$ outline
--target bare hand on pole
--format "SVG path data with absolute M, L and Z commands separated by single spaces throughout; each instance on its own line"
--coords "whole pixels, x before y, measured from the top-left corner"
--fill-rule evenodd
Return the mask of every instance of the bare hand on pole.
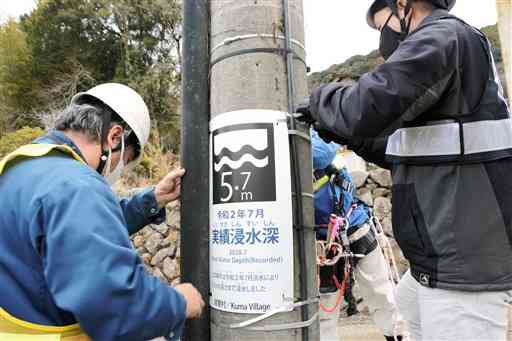
M 183 295 L 187 303 L 186 308 L 186 315 L 188 319 L 194 319 L 200 317 L 200 316 L 205 305 L 205 303 L 199 292 L 192 284 L 188 283 L 178 284 L 175 288 L 181 295 Z
M 181 180 L 186 171 L 182 168 L 178 168 L 171 171 L 156 185 L 155 190 L 155 197 L 159 207 L 162 208 L 170 202 L 176 200 L 180 197 L 181 193 Z

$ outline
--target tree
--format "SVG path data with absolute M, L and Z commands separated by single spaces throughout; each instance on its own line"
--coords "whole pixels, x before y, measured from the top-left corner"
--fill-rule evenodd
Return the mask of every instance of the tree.
M 164 144 L 170 148 L 176 147 L 177 126 L 180 89 L 180 75 L 179 71 L 181 28 L 181 11 L 177 0 L 45 0 L 39 2 L 35 11 L 21 19 L 21 24 L 27 35 L 27 40 L 32 56 L 32 72 L 33 82 L 37 85 L 39 102 L 34 105 L 36 112 L 54 112 L 56 107 L 63 106 L 75 92 L 89 88 L 95 84 L 112 81 L 128 84 L 141 93 L 148 105 L 155 125 L 161 129 Z
M 28 122 L 20 122 L 24 116 L 15 114 L 29 112 L 31 107 L 30 99 L 33 93 L 32 89 L 31 70 L 32 57 L 26 39 L 26 35 L 20 28 L 17 22 L 11 19 L 2 26 L 0 26 L 0 137 L 9 128 L 14 128 L 18 123 L 21 125 Z
M 148 105 L 155 126 L 159 131 L 162 145 L 168 149 L 177 149 L 179 145 L 179 100 L 181 93 L 180 56 L 181 24 L 181 10 L 178 1 L 158 0 L 120 0 L 112 7 L 114 22 L 120 33 L 122 44 L 122 55 L 116 75 L 117 79 L 126 82 L 141 94 Z

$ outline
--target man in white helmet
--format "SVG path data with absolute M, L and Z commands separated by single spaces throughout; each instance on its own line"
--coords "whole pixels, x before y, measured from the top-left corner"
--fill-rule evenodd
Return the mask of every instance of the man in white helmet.
M 198 291 L 190 284 L 181 284 L 172 288 L 147 273 L 139 257 L 131 245 L 129 235 L 150 223 L 162 223 L 165 218 L 165 204 L 179 198 L 183 168 L 172 171 L 158 184 L 129 199 L 118 200 L 109 186 L 120 176 L 124 166 L 135 162 L 141 154 L 149 136 L 150 122 L 148 110 L 142 98 L 132 89 L 124 85 L 111 83 L 100 85 L 84 93 L 77 94 L 58 119 L 54 130 L 36 141 L 13 152 L 0 162 L 0 281 L 3 293 L 0 297 L 0 340 L 43 340 L 61 339 L 66 341 L 105 340 L 147 340 L 160 336 L 179 337 L 186 318 L 195 318 L 201 314 L 204 303 Z
M 368 25 L 381 32 L 380 51 L 386 62 L 364 75 L 352 87 L 337 83 L 324 84 L 312 92 L 309 105 L 300 109 L 324 138 L 348 145 L 366 159 L 390 169 L 393 177 L 393 233 L 411 267 L 399 283 L 397 299 L 399 309 L 409 323 L 410 330 L 416 340 L 505 340 L 507 332 L 507 312 L 512 293 L 512 182 L 509 177 L 512 166 L 512 121 L 492 56 L 490 43 L 482 32 L 449 13 L 456 0 L 373 0 L 367 16 Z

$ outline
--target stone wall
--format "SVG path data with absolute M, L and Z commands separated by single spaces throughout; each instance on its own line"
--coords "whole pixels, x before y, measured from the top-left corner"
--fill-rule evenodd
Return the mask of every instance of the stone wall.
M 372 208 L 374 214 L 380 221 L 384 232 L 388 238 L 390 245 L 393 250 L 399 271 L 401 276 L 407 270 L 409 266 L 397 244 L 394 238 L 392 227 L 392 220 L 391 216 L 392 210 L 392 194 L 391 190 L 392 182 L 391 175 L 389 171 L 367 163 L 352 152 L 343 152 L 337 157 L 339 163 L 347 168 L 357 186 L 357 196 L 364 202 Z
M 180 222 L 179 203 L 175 202 L 168 205 L 167 210 L 167 218 L 165 222 L 159 225 L 148 225 L 137 233 L 131 236 L 132 244 L 141 257 L 148 272 L 152 274 L 163 281 L 172 285 L 179 283 L 180 278 L 180 250 L 179 246 L 180 238 Z

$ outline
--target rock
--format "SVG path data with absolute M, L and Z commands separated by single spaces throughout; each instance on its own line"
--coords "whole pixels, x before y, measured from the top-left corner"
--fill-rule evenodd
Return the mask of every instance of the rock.
M 177 230 L 170 229 L 166 238 L 162 241 L 162 245 L 163 247 L 167 247 L 172 245 L 176 245 L 178 242 L 179 234 Z
M 143 236 L 143 238 L 147 239 L 148 238 L 156 232 L 149 226 L 145 226 L 139 233 Z
M 377 217 L 378 218 L 382 220 L 383 219 L 387 217 L 391 214 L 391 202 L 389 198 L 383 197 L 376 197 L 374 201 L 374 212 Z
M 131 197 L 143 191 L 144 190 L 146 189 L 142 187 L 136 187 L 134 188 L 130 188 L 127 193 L 127 196 L 130 197 Z
M 144 254 L 145 252 L 146 254 L 146 248 L 142 246 L 138 248 L 136 248 L 136 252 L 140 255 Z
M 365 187 L 371 191 L 372 191 L 378 188 L 378 185 L 374 183 L 372 184 L 366 184 Z
M 179 228 L 180 224 L 180 212 L 179 207 L 168 208 L 167 210 L 166 223 L 169 227 L 175 228 Z
M 378 184 L 382 187 L 389 188 L 391 188 L 392 184 L 391 174 L 390 171 L 383 169 L 379 168 L 374 170 L 370 171 L 369 175 L 371 179 L 372 179 Z
M 179 200 L 174 200 L 176 201 L 172 201 L 167 204 L 166 208 L 172 210 L 177 210 L 179 213 L 180 205 L 181 207 L 180 202 Z
M 163 272 L 169 281 L 171 281 L 177 277 L 179 276 L 179 266 L 177 262 L 168 257 L 164 259 L 163 264 Z
M 357 191 L 357 197 L 369 206 L 373 206 L 373 198 L 370 190 L 364 187 Z
M 337 154 L 333 162 L 338 168 L 346 167 L 350 174 L 353 172 L 358 171 L 367 172 L 367 166 L 365 161 L 355 153 L 352 151 L 344 151 Z
M 180 252 L 181 248 L 179 246 L 178 244 L 175 250 L 174 257 L 177 259 L 179 259 L 181 254 Z
M 391 216 L 384 217 L 381 221 L 382 228 L 385 234 L 389 237 L 395 238 L 394 237 L 392 225 L 392 220 Z
M 155 232 L 152 233 L 147 239 L 145 243 L 145 246 L 148 251 L 152 254 L 156 254 L 156 253 L 161 246 L 160 244 L 161 244 L 163 238 L 159 233 Z
M 164 248 L 160 250 L 159 250 L 151 260 L 151 265 L 155 266 L 156 265 L 161 263 L 164 259 L 166 257 L 170 256 L 171 250 L 171 248 Z
M 366 172 L 360 171 L 353 171 L 355 172 L 350 172 L 350 174 L 354 182 L 354 184 L 358 187 L 356 188 L 361 188 L 365 184 L 367 179 L 369 175 L 369 173 L 365 171 Z
M 405 258 L 403 254 L 396 241 L 392 238 L 388 238 L 391 248 L 393 252 L 398 270 L 400 277 L 409 269 L 409 263 Z
M 158 225 L 152 224 L 154 225 L 150 225 L 154 231 L 156 231 L 164 235 L 168 232 L 169 228 L 169 227 L 165 222 L 163 223 Z
M 149 265 L 151 261 L 152 257 L 151 254 L 147 253 L 143 253 L 141 257 L 144 263 L 145 264 Z
M 350 175 L 353 179 L 357 187 L 358 188 L 362 187 L 365 183 L 369 175 L 367 169 L 366 162 L 360 157 L 352 151 L 344 151 L 336 156 L 334 162 L 338 168 L 346 167 Z
M 162 281 L 164 282 L 168 282 L 166 278 L 160 269 L 155 267 L 153 271 L 153 275 L 158 278 Z
M 181 283 L 181 277 L 179 277 L 175 278 L 171 283 L 171 286 L 175 286 Z
M 138 235 L 133 238 L 133 244 L 135 248 L 139 248 L 139 247 L 143 246 L 144 242 L 144 237 L 140 235 Z
M 374 197 L 374 198 L 381 197 L 386 197 L 390 194 L 390 190 L 385 188 L 377 188 L 373 190 L 372 193 Z

